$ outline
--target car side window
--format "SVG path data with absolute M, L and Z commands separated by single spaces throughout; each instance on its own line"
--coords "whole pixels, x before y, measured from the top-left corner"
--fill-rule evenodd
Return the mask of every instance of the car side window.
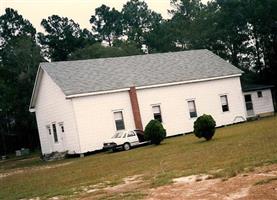
M 129 134 L 128 132 L 128 137 L 132 137 L 136 135 L 132 132 L 130 132 Z

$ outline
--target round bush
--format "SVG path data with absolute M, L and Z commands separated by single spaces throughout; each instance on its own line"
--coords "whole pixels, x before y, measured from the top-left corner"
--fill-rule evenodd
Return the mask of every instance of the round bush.
M 200 138 L 204 137 L 207 141 L 212 139 L 212 138 L 214 135 L 215 131 L 216 123 L 212 116 L 204 114 L 204 115 L 201 116 L 197 118 L 197 119 L 194 123 L 194 134 L 199 138 Z
M 166 137 L 166 132 L 161 123 L 157 120 L 151 120 L 147 125 L 144 132 L 145 140 L 150 140 L 152 144 L 156 144 L 156 145 L 160 144 L 162 140 Z

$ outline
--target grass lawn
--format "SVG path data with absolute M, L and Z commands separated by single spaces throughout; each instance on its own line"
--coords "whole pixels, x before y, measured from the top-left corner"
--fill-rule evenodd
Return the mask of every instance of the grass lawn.
M 214 139 L 208 142 L 198 139 L 193 135 L 189 135 L 171 138 L 164 140 L 162 144 L 158 146 L 151 145 L 131 150 L 126 152 L 108 153 L 100 153 L 82 158 L 77 158 L 48 163 L 40 161 L 39 158 L 34 157 L 24 161 L 17 160 L 0 162 L 0 174 L 12 172 L 23 168 L 23 172 L 15 173 L 5 177 L 0 178 L 0 199 L 13 199 L 39 197 L 45 198 L 60 195 L 69 195 L 83 186 L 91 185 L 107 181 L 112 185 L 118 184 L 125 177 L 135 175 L 142 174 L 145 181 L 149 182 L 148 188 L 157 186 L 167 184 L 175 177 L 201 173 L 210 173 L 217 170 L 219 172 L 213 172 L 217 176 L 226 177 L 235 175 L 243 170 L 250 170 L 257 166 L 267 163 L 277 163 L 277 117 L 271 117 L 262 120 L 244 123 L 217 129 Z M 137 198 L 141 195 L 134 191 L 133 197 Z M 132 193 L 126 195 L 131 197 Z

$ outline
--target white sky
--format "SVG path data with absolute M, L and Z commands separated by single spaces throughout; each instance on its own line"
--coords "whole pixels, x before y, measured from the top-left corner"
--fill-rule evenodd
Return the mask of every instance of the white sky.
M 94 14 L 95 9 L 103 4 L 104 4 L 112 8 L 113 7 L 120 11 L 127 0 L 0 0 L 0 16 L 5 12 L 5 8 L 10 7 L 18 11 L 24 18 L 29 20 L 34 26 L 38 32 L 42 32 L 43 28 L 39 25 L 42 19 L 54 14 L 72 19 L 76 22 L 80 24 L 81 28 L 86 28 L 90 30 L 91 26 L 89 22 L 90 17 Z M 149 7 L 151 9 L 161 14 L 162 14 L 163 18 L 169 18 L 167 10 L 171 8 L 170 4 L 170 0 L 145 0 Z M 205 2 L 208 0 L 203 0 L 201 1 Z

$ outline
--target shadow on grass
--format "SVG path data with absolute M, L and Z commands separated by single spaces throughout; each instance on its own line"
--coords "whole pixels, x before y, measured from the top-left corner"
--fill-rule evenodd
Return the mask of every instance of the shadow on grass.
M 229 139 L 236 137 L 231 135 L 230 135 L 226 135 L 223 137 L 218 137 L 216 136 L 212 138 L 212 139 L 208 141 L 203 138 L 199 138 L 198 137 L 198 141 L 194 142 L 191 143 L 193 144 L 203 144 L 201 143 L 207 144 L 216 142 L 221 141 L 219 142 L 224 141 L 226 141 L 231 140 Z M 196 138 L 197 140 L 197 137 L 195 137 Z
M 197 141 L 192 143 L 193 144 L 209 144 L 217 142 L 218 140 L 222 140 L 224 138 L 214 138 L 212 139 L 207 141 L 207 140 L 201 138 Z

